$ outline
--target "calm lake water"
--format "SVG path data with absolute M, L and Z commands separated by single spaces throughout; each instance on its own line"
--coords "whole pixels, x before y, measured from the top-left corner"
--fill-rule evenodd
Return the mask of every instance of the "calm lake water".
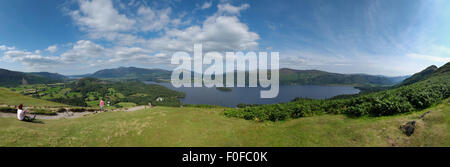
M 238 104 L 242 103 L 247 104 L 270 104 L 288 102 L 297 97 L 301 97 L 317 99 L 326 99 L 337 95 L 350 94 L 355 94 L 359 93 L 359 90 L 353 87 L 345 86 L 320 86 L 286 85 L 280 85 L 278 97 L 269 99 L 264 99 L 260 98 L 260 92 L 263 88 L 239 88 L 235 87 L 230 91 L 221 91 L 214 88 L 208 88 L 204 87 L 200 88 L 184 88 L 186 87 L 177 88 L 173 87 L 171 83 L 165 83 L 145 82 L 148 84 L 157 84 L 162 85 L 171 89 L 185 93 L 186 97 L 180 100 L 185 104 L 207 104 L 224 106 L 229 107 L 234 107 Z

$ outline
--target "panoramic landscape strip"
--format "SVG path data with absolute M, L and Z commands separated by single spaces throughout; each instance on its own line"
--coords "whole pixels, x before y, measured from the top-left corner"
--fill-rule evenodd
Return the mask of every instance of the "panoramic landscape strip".
M 330 99 L 320 100 L 300 98 L 285 103 L 275 104 L 241 104 L 232 108 L 216 105 L 194 104 L 183 104 L 179 99 L 187 96 L 183 93 L 155 84 L 146 84 L 136 81 L 116 81 L 116 79 L 97 79 L 93 78 L 63 79 L 56 83 L 22 84 L 0 89 L 1 116 L 2 132 L 0 145 L 5 146 L 449 146 L 448 130 L 450 98 L 450 62 L 439 68 L 432 68 L 434 72 L 429 72 L 430 67 L 412 76 L 400 83 L 381 90 L 367 91 L 361 94 L 338 96 Z M 32 114 L 37 115 L 37 119 L 31 123 L 17 121 L 15 108 L 20 104 L 25 104 Z M 108 102 L 104 113 L 99 113 L 99 100 Z M 45 77 L 34 74 L 29 74 L 3 70 L 12 74 L 29 75 L 35 77 Z M 17 141 L 17 135 L 26 137 Z M 19 76 L 18 81 L 22 81 L 24 76 Z M 406 127 L 412 126 L 413 130 L 409 131 Z M 31 134 L 33 138 L 25 138 Z M 156 140 L 161 137 L 166 140 Z M 259 137 L 258 141 L 251 140 Z M 182 131 L 192 132 L 187 134 Z
M 0 157 L 8 161 L 25 164 L 44 163 L 83 165 L 97 163 L 118 165 L 121 160 L 129 166 L 135 163 L 170 166 L 253 166 L 270 167 L 288 163 L 298 165 L 330 163 L 334 166 L 356 164 L 355 160 L 383 165 L 399 160 L 402 164 L 446 160 L 450 145 L 450 0 L 165 0 L 54 0 L 50 1 L 0 0 Z

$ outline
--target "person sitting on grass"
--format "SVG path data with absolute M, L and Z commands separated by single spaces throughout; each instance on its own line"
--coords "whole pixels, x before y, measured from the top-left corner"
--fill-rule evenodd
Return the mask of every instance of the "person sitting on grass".
M 25 110 L 24 112 L 23 107 L 23 106 L 21 103 L 18 107 L 17 114 L 17 118 L 21 121 L 31 122 L 35 119 L 36 115 L 35 114 L 33 118 L 32 118 L 26 115 L 26 113 L 29 111 Z

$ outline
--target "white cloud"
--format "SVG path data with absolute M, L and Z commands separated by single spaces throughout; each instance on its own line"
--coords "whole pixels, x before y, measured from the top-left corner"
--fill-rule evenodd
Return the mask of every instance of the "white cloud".
M 202 9 L 202 10 L 210 8 L 212 6 L 212 2 L 210 1 L 211 2 L 206 2 L 202 5 L 200 9 Z
M 147 50 L 142 48 L 136 47 L 118 47 L 111 49 L 111 53 L 114 55 L 113 58 L 112 58 L 107 61 L 113 63 L 126 61 L 129 62 L 137 59 L 141 59 L 145 57 L 149 57 L 150 53 L 151 52 Z
M 28 55 L 14 59 L 14 61 L 23 63 L 27 65 L 28 67 L 40 69 L 44 68 L 48 68 L 50 66 L 58 65 L 59 63 L 59 58 L 57 57 L 46 57 L 41 55 L 35 54 L 31 54 L 33 55 Z
M 55 53 L 64 48 L 70 48 L 55 56 L 45 56 L 39 51 L 32 52 L 24 51 L 2 45 L 0 49 L 5 50 L 3 58 L 11 61 L 20 62 L 30 67 L 34 67 L 50 71 L 56 71 L 74 73 L 84 73 L 91 69 L 109 68 L 130 63 L 133 65 L 140 64 L 164 66 L 170 67 L 170 53 L 177 51 L 191 51 L 195 43 L 202 43 L 204 51 L 222 51 L 256 49 L 258 45 L 259 35 L 251 31 L 247 24 L 241 22 L 238 16 L 241 11 L 249 7 L 248 4 L 237 6 L 226 4 L 221 4 L 217 12 L 208 17 L 198 25 L 186 25 L 191 23 L 189 19 L 184 19 L 186 13 L 179 14 L 175 19 L 171 18 L 172 8 L 159 9 L 132 2 L 128 5 L 123 4 L 121 8 L 126 8 L 131 5 L 138 9 L 133 13 L 121 13 L 114 7 L 114 3 L 110 0 L 100 0 L 96 1 L 86 0 L 78 0 L 79 9 L 69 12 L 75 24 L 83 31 L 87 33 L 88 39 L 80 40 L 75 43 L 52 45 L 44 49 L 48 53 Z M 154 32 L 159 36 L 150 38 L 141 35 L 141 32 Z M 106 43 L 98 44 L 95 39 L 104 39 Z M 182 28 L 178 28 L 181 24 L 186 26 Z
M 158 31 L 162 29 L 171 22 L 170 16 L 169 16 L 171 12 L 171 8 L 167 8 L 162 10 L 155 10 L 149 7 L 145 7 L 141 6 L 138 10 L 137 13 L 138 17 L 138 21 L 140 25 L 141 30 L 145 32 L 150 31 Z
M 52 53 L 56 52 L 58 49 L 57 45 L 52 45 L 50 46 L 46 49 L 45 50 Z
M 203 50 L 208 51 L 223 51 L 256 49 L 258 46 L 259 35 L 255 32 L 251 32 L 246 24 L 241 22 L 237 16 L 224 16 L 223 10 L 219 11 L 212 16 L 208 17 L 200 26 L 195 25 L 181 30 L 175 29 L 167 30 L 165 36 L 149 40 L 149 44 L 154 50 L 165 51 L 192 51 L 194 43 L 203 43 Z M 240 7 L 235 7 L 228 4 L 224 8 L 233 11 L 230 13 L 237 14 L 241 9 L 245 9 L 247 5 L 243 5 Z
M 81 62 L 85 62 L 89 60 L 90 59 L 103 59 L 105 55 L 104 48 L 101 46 L 91 41 L 87 40 L 79 40 L 73 47 L 73 48 L 67 51 L 60 56 L 62 62 L 71 64 Z
M 159 10 L 146 6 L 140 5 L 135 15 L 128 16 L 120 13 L 115 9 L 111 0 L 101 0 L 97 1 L 79 0 L 78 2 L 80 6 L 79 10 L 72 11 L 71 15 L 76 24 L 83 30 L 87 31 L 90 37 L 96 39 L 105 39 L 120 45 L 132 46 L 138 44 L 142 45 L 146 43 L 150 45 L 149 47 L 154 51 L 168 52 L 173 51 L 190 50 L 195 42 L 201 42 L 206 50 L 235 50 L 252 49 L 257 48 L 258 44 L 259 35 L 249 30 L 248 26 L 240 21 L 238 17 L 241 11 L 249 8 L 249 4 L 243 4 L 239 6 L 234 6 L 228 3 L 222 4 L 218 4 L 218 11 L 214 14 L 206 19 L 201 26 L 193 25 L 184 29 L 170 28 L 172 24 L 173 27 L 187 22 L 181 21 L 183 15 L 175 19 L 171 19 L 171 7 Z M 160 32 L 164 30 L 163 36 L 150 39 L 145 39 L 139 36 L 134 32 Z M 212 2 L 205 2 L 201 8 L 211 8 Z M 130 5 L 136 5 L 133 1 Z
M 91 41 L 85 40 L 80 40 L 74 45 L 72 49 L 64 53 L 60 56 L 61 63 L 70 64 L 75 64 L 78 66 L 84 66 L 101 67 L 106 66 L 106 67 L 117 64 L 131 63 L 152 64 L 159 64 L 168 59 L 160 55 L 153 55 L 151 50 L 139 47 L 128 47 L 118 46 L 110 48 L 106 48 L 102 46 Z
M 132 30 L 136 22 L 135 20 L 128 18 L 125 14 L 121 14 L 115 9 L 111 0 L 97 0 L 93 1 L 87 0 L 78 0 L 79 10 L 71 11 L 70 14 L 77 25 L 79 25 L 82 30 L 86 31 L 95 35 L 97 33 L 117 32 L 128 31 Z
M 14 45 L 13 47 L 9 47 L 5 45 L 0 45 L 0 49 L 1 51 L 10 50 L 15 50 L 15 49 Z
M 14 50 L 10 50 L 5 52 L 3 57 L 1 59 L 5 61 L 12 62 L 19 62 L 25 65 L 26 68 L 37 69 L 42 69 L 47 68 L 51 66 L 59 64 L 59 57 L 48 57 L 42 56 L 40 50 L 36 50 L 34 53 L 32 52 L 25 51 L 21 50 L 16 50 L 15 51 L 15 47 L 10 47 L 10 49 L 14 49 Z
M 246 9 L 250 7 L 250 5 L 248 4 L 243 4 L 240 6 L 234 6 L 228 3 L 224 4 L 220 4 L 216 7 L 218 7 L 218 13 L 221 14 L 226 13 L 230 14 L 239 15 L 241 11 Z
M 350 62 L 355 61 L 344 57 L 340 57 L 336 55 L 334 56 L 327 56 L 319 53 L 306 51 L 290 51 L 288 52 L 284 52 L 280 58 L 280 66 L 297 69 L 316 69 L 319 67 L 327 66 L 330 67 L 330 66 L 345 65 L 350 64 Z
M 77 26 L 79 26 L 80 30 L 87 32 L 89 37 L 92 39 L 103 39 L 123 45 L 131 45 L 142 42 L 142 38 L 136 35 L 139 32 L 158 32 L 170 26 L 176 26 L 184 24 L 185 22 L 181 21 L 181 18 L 172 19 L 170 16 L 172 11 L 170 7 L 163 9 L 156 9 L 134 1 L 129 2 L 128 6 L 138 7 L 135 13 L 122 13 L 117 9 L 116 9 L 112 0 L 100 0 L 96 1 L 84 0 L 78 0 L 79 9 L 73 11 L 69 11 L 69 14 Z M 118 8 L 127 8 L 127 5 L 119 2 Z
M 435 46 L 431 46 L 431 51 L 434 53 L 443 55 L 450 56 L 450 48 L 442 45 L 433 45 Z
M 80 70 L 85 70 L 88 68 L 104 68 L 111 67 L 111 65 L 122 65 L 126 63 L 155 64 L 163 64 L 168 58 L 162 53 L 153 54 L 151 50 L 138 47 L 121 47 L 117 46 L 110 48 L 106 48 L 89 40 L 78 40 L 72 47 L 72 48 L 57 56 L 43 56 L 39 50 L 32 52 L 21 50 L 10 50 L 3 53 L 4 57 L 0 57 L 0 60 L 8 62 L 17 62 L 23 64 L 28 68 L 36 70 L 55 71 L 61 70 L 73 73 L 75 69 Z
M 442 57 L 429 55 L 413 53 L 409 53 L 411 54 L 407 54 L 408 57 L 418 59 L 427 61 L 436 62 L 445 63 L 450 62 L 450 57 Z
M 4 55 L 10 58 L 21 57 L 28 55 L 32 55 L 33 53 L 27 51 L 15 50 L 12 50 L 5 52 Z

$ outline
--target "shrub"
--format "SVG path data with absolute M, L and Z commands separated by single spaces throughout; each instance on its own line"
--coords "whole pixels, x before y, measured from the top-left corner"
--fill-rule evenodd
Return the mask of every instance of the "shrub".
M 39 109 L 35 109 L 30 113 L 38 115 L 51 115 L 49 116 L 57 115 L 57 113 L 50 110 Z
M 15 113 L 18 111 L 16 109 L 7 107 L 0 107 L 0 112 L 9 113 Z
M 69 111 L 74 112 L 84 112 L 87 110 L 84 108 L 70 108 Z
M 78 108 L 70 108 L 69 111 L 74 112 L 93 112 L 98 110 L 94 108 L 86 108 L 80 107 Z
M 62 113 L 68 111 L 64 108 L 59 108 L 57 111 L 57 113 Z

